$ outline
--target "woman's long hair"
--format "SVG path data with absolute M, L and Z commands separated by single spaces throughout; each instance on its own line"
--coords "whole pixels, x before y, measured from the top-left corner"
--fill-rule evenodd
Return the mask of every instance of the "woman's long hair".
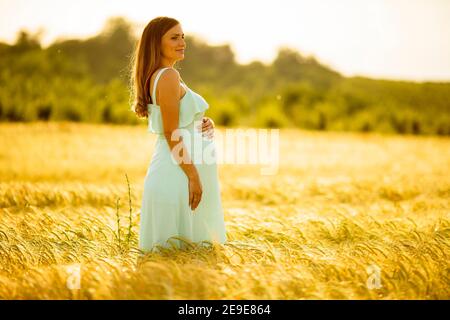
M 131 58 L 131 71 L 130 84 L 132 96 L 132 109 L 138 117 L 148 118 L 148 104 L 152 102 L 150 90 L 150 80 L 151 76 L 159 67 L 161 60 L 161 44 L 163 35 L 173 27 L 180 23 L 177 20 L 166 16 L 161 16 L 153 19 L 149 22 L 143 31 L 142 35 L 136 46 L 134 53 Z

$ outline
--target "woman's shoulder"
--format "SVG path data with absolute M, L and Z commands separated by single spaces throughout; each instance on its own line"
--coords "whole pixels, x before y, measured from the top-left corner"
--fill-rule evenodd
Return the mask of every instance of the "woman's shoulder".
M 157 70 L 155 73 L 156 74 L 160 73 L 160 79 L 166 78 L 167 79 L 179 79 L 180 77 L 179 71 L 171 67 L 165 67 Z
M 179 72 L 175 69 L 170 67 L 166 67 L 164 68 L 160 68 L 155 71 L 152 75 L 150 83 L 150 87 L 151 93 L 152 91 L 155 86 L 158 88 L 169 86 L 173 86 L 179 82 L 180 77 Z
M 161 87 L 167 87 L 178 86 L 181 78 L 179 72 L 175 69 L 169 67 L 162 71 L 161 72 L 159 78 L 157 81 L 157 87 L 159 83 L 160 85 L 161 83 Z

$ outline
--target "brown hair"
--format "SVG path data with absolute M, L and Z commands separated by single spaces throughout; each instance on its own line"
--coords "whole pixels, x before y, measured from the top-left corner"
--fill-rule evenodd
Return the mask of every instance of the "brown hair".
M 143 31 L 142 35 L 135 48 L 134 53 L 131 58 L 131 71 L 130 84 L 133 102 L 132 103 L 132 109 L 138 117 L 148 118 L 148 103 L 152 103 L 150 91 L 150 80 L 151 76 L 159 67 L 161 60 L 161 42 L 164 34 L 179 23 L 176 19 L 164 16 L 160 16 L 153 19 L 149 22 Z

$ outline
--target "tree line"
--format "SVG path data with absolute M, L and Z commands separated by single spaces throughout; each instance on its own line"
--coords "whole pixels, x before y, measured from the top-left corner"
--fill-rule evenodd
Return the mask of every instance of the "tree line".
M 346 77 L 310 56 L 305 56 L 296 50 L 286 47 L 279 48 L 276 58 L 270 65 L 257 61 L 246 64 L 237 63 L 230 45 L 211 46 L 197 38 L 186 36 L 187 47 L 185 59 L 176 64 L 184 81 L 195 91 L 199 92 L 211 105 L 206 114 L 212 117 L 219 126 L 294 127 L 318 130 L 341 130 L 450 135 L 450 82 L 419 82 L 384 80 L 361 77 Z M 129 88 L 130 58 L 137 40 L 134 24 L 121 17 L 113 17 L 107 21 L 100 33 L 88 39 L 62 39 L 56 41 L 46 48 L 42 47 L 39 36 L 20 30 L 14 44 L 0 43 L 0 121 L 56 121 L 63 120 L 102 123 L 133 124 L 147 123 L 145 119 L 138 119 L 130 109 L 131 101 Z

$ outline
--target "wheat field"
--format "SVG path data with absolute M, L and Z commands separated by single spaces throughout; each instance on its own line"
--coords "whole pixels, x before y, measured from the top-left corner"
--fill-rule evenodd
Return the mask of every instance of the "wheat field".
M 445 137 L 319 132 L 286 129 L 280 130 L 280 165 L 277 175 L 261 176 L 259 166 L 222 164 L 218 167 L 228 240 L 226 244 L 190 245 L 184 250 L 169 249 L 141 257 L 137 248 L 140 205 L 145 174 L 151 158 L 154 138 L 143 126 L 120 126 L 62 123 L 5 123 L 0 125 L 0 299 L 450 299 L 450 139 Z

